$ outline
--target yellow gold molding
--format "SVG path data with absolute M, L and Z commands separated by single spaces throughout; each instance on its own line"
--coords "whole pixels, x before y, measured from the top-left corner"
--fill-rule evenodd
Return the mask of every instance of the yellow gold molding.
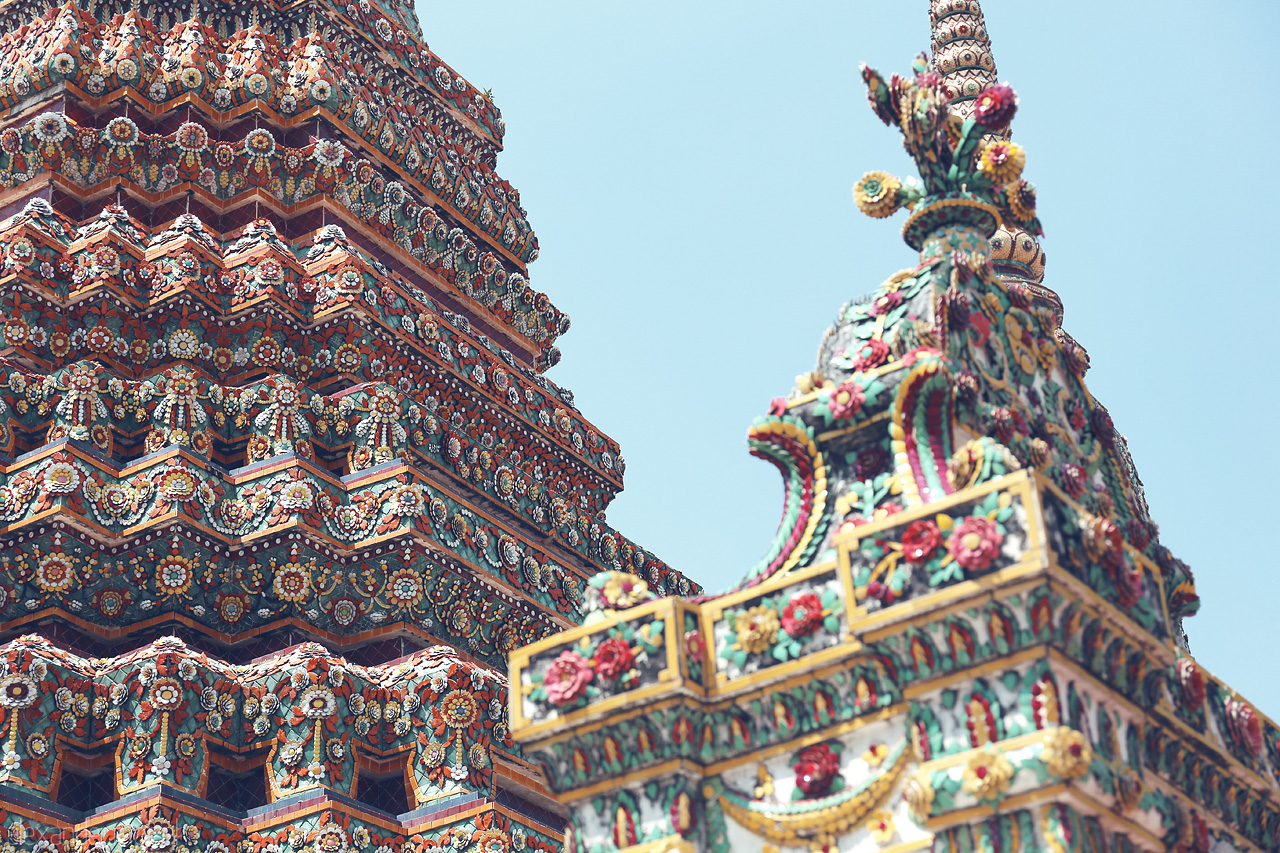
M 912 853 L 932 846 L 935 837 L 931 835 L 912 841 L 904 842 L 889 846 L 880 848 L 876 853 Z
M 708 601 L 700 605 L 703 612 L 711 616 L 713 621 L 721 616 L 725 610 L 746 601 L 773 593 L 802 581 L 809 580 L 825 573 L 839 571 L 837 560 L 831 559 L 793 572 L 776 574 L 760 584 L 742 589 Z
M 902 621 L 861 634 L 861 639 L 868 644 L 901 634 L 903 630 L 909 627 L 921 629 L 937 623 L 938 619 L 965 611 L 981 605 L 982 601 L 1001 602 L 1016 595 L 1026 594 L 1043 587 L 1048 588 L 1045 577 L 1036 575 L 1020 582 L 981 590 L 976 596 L 958 601 L 911 616 Z
M 879 609 L 849 627 L 856 635 L 863 636 L 871 643 L 871 636 L 882 638 L 892 635 L 891 631 L 874 631 L 881 626 L 892 626 L 899 629 L 901 622 L 913 619 L 919 615 L 936 611 L 952 603 L 987 595 L 1009 582 L 1032 578 L 1040 578 L 1046 575 L 1046 567 L 1031 554 L 1031 558 L 980 577 L 959 582 L 891 606 Z
M 678 835 L 673 835 L 661 839 L 620 849 L 617 853 L 697 853 L 697 849 L 694 845 Z
M 995 805 L 985 804 L 952 811 L 929 819 L 926 824 L 928 829 L 933 830 L 948 828 L 1001 812 L 1006 812 L 1032 806 L 1059 796 L 1069 789 L 1067 783 L 1059 783 L 1005 798 Z
M 1023 469 L 964 490 L 955 492 L 937 501 L 917 506 L 882 519 L 857 526 L 835 536 L 832 543 L 838 546 L 845 546 L 887 529 L 907 523 L 914 519 L 944 511 L 951 507 L 983 496 L 992 491 L 1007 490 L 1026 498 L 1035 492 L 1031 487 L 1031 474 Z

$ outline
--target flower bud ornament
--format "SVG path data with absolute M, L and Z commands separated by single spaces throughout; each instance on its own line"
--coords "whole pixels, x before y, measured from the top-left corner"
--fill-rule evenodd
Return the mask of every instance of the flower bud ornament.
M 898 195 L 901 185 L 898 179 L 887 173 L 879 171 L 867 172 L 854 187 L 854 198 L 859 209 L 865 214 L 874 218 L 884 218 L 893 214 L 900 206 Z
M 981 152 L 977 168 L 996 186 L 1019 181 L 1026 160 L 1025 149 L 1015 143 L 1004 140 L 998 140 L 988 144 Z

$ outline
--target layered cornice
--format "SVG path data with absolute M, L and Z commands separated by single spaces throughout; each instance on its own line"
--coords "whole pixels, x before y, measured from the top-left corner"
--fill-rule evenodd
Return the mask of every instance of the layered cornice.
M 0 235 L 5 254 L 0 279 L 9 318 L 4 343 L 12 354 L 52 372 L 83 358 L 93 358 L 124 379 L 147 377 L 169 365 L 181 364 L 229 386 L 275 370 L 332 393 L 360 382 L 389 380 L 448 428 L 512 433 L 522 466 L 542 466 L 541 478 L 561 490 L 571 481 L 586 490 L 588 512 L 601 511 L 620 486 L 624 464 L 615 445 L 572 408 L 571 396 L 524 368 L 520 361 L 475 330 L 466 318 L 440 309 L 425 293 L 357 250 L 337 227 L 318 230 L 304 253 L 286 245 L 267 221 L 256 222 L 237 240 L 221 240 L 194 217 L 184 216 L 153 236 L 115 208 L 79 231 L 36 202 Z M 488 449 L 506 454 L 512 451 L 510 435 L 504 451 L 495 436 Z
M 254 203 L 288 221 L 312 211 L 311 222 L 326 205 L 337 221 L 349 221 L 375 241 L 389 243 L 393 253 L 375 252 L 455 301 L 475 300 L 496 320 L 522 357 L 541 370 L 559 359 L 552 342 L 569 327 L 568 317 L 556 310 L 545 295 L 531 290 L 522 268 L 501 245 L 502 233 L 512 233 L 488 202 L 464 187 L 452 195 L 448 188 L 465 177 L 436 163 L 424 177 L 458 206 L 423 203 L 428 194 L 375 161 L 358 155 L 339 141 L 304 133 L 309 141 L 297 149 L 281 145 L 274 130 L 241 126 L 225 133 L 198 121 L 185 121 L 167 134 L 145 134 L 132 119 L 117 117 L 99 127 L 84 125 L 57 112 L 44 112 L 0 132 L 0 183 L 10 204 L 43 191 L 60 207 L 66 207 L 65 198 L 94 199 L 124 191 L 151 207 L 180 202 L 177 212 L 193 205 L 220 218 Z
M 61 608 L 111 634 L 134 621 L 169 612 L 211 614 L 205 622 L 218 636 L 233 636 L 293 615 L 338 636 L 351 636 L 383 624 L 432 616 L 457 629 L 459 647 L 481 649 L 486 660 L 500 660 L 528 630 L 544 631 L 576 620 L 587 577 L 621 548 L 613 532 L 590 521 L 579 549 L 533 533 L 494 504 L 479 505 L 466 489 L 449 485 L 421 468 L 394 459 L 348 477 L 336 477 L 290 452 L 225 473 L 197 455 L 171 448 L 119 469 L 86 448 L 72 447 L 66 438 L 6 466 L 0 495 L 5 547 L 4 610 L 12 620 L 49 607 Z M 434 578 L 461 574 L 470 593 L 459 598 L 456 578 L 434 603 Z M 649 573 L 657 589 L 689 584 L 677 574 Z M 343 601 L 350 605 L 340 616 L 332 611 Z M 112 589 L 109 603 L 99 593 Z
M 342 42 L 342 49 L 331 66 L 346 77 L 349 65 L 365 72 L 359 77 L 351 77 L 352 92 L 375 91 L 387 98 L 402 99 L 414 109 L 424 110 L 447 127 L 451 138 L 491 165 L 506 128 L 494 103 L 425 46 L 413 10 L 396 4 L 303 2 L 235 4 L 219 2 L 170 3 L 92 2 L 86 11 L 71 3 L 52 8 L 45 4 L 20 0 L 0 5 L 0 20 L 5 26 L 10 63 L 0 63 L 0 103 L 18 103 L 40 88 L 38 81 L 52 75 L 68 76 L 67 65 L 52 62 L 61 51 L 40 51 L 73 26 L 90 32 L 89 57 L 73 42 L 72 57 L 86 62 L 106 81 L 109 77 L 155 101 L 147 94 L 156 80 L 173 81 L 185 61 L 200 69 L 228 67 L 225 74 L 213 74 L 211 88 L 237 89 L 258 70 L 268 78 L 267 89 L 249 95 L 278 95 L 288 62 L 304 51 L 284 55 L 285 62 L 262 61 L 312 35 Z M 119 76 L 114 63 L 132 57 L 134 72 Z M 244 102 L 245 96 L 233 91 L 229 97 Z M 23 53 L 23 47 L 36 47 L 37 53 Z M 197 30 L 210 36 L 202 40 L 195 37 Z

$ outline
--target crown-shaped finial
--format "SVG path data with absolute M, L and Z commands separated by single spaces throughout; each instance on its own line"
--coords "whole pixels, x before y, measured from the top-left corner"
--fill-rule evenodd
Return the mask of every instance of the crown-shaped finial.
M 1034 188 L 1020 177 L 1026 159 L 1022 147 L 1002 137 L 1016 111 L 1019 99 L 1007 84 L 991 84 L 976 96 L 967 117 L 952 108 L 943 77 L 930 69 L 927 55 L 920 55 L 913 64 L 914 77 L 894 76 L 889 80 L 864 65 L 862 70 L 872 108 L 886 124 L 897 125 L 904 136 L 904 146 L 918 166 L 923 185 L 877 172 L 869 173 L 855 186 L 855 199 L 863 213 L 884 218 L 903 206 L 913 211 L 903 231 L 908 243 L 919 250 L 929 232 L 945 222 L 961 220 L 994 234 L 1002 221 L 1012 221 L 1031 234 L 1041 233 L 1034 211 Z
M 997 80 L 996 67 L 982 11 L 978 0 L 931 0 L 930 10 L 932 65 L 934 71 L 943 78 L 943 91 L 950 97 L 950 109 L 964 117 L 970 115 L 978 96 Z

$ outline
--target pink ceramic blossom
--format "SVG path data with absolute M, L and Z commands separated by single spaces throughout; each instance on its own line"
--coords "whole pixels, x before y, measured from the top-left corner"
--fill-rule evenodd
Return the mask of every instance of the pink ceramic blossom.
M 567 704 L 580 696 L 594 675 L 589 660 L 575 652 L 566 650 L 562 652 L 556 660 L 549 667 L 544 680 L 548 701 L 557 706 Z
M 965 518 L 957 525 L 948 542 L 948 547 L 955 560 L 966 570 L 979 571 L 988 568 L 999 554 L 1003 536 L 994 523 L 985 518 L 969 516 Z
M 829 407 L 832 417 L 837 420 L 848 420 L 860 411 L 865 400 L 864 388 L 851 380 L 847 380 L 839 385 L 830 397 Z

